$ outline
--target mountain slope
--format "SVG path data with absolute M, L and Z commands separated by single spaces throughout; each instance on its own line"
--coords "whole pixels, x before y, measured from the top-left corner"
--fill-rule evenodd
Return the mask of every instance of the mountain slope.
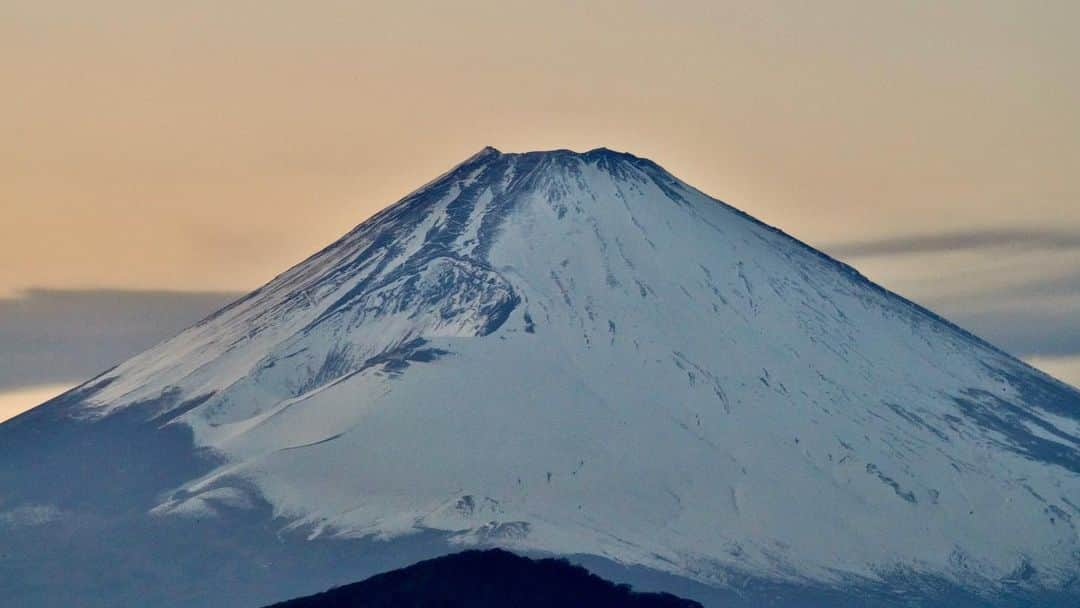
M 310 539 L 397 539 L 435 531 L 457 544 L 483 543 L 558 554 L 594 555 L 722 587 L 746 578 L 829 587 L 877 585 L 924 575 L 990 598 L 1020 589 L 1073 594 L 1080 569 L 1080 449 L 1080 394 L 867 280 L 850 268 L 684 184 L 650 161 L 606 150 L 504 154 L 488 148 L 369 220 L 335 243 L 219 313 L 84 385 L 50 410 L 77 430 L 128 417 L 187 433 L 202 458 L 137 509 L 159 520 L 200 522 L 263 506 L 281 525 Z M 0 471 L 10 508 L 55 508 L 56 497 L 28 486 L 36 451 L 25 445 L 17 454 L 29 469 Z M 34 413 L 0 427 L 0 440 L 55 426 Z M 148 471 L 163 465 L 147 453 Z

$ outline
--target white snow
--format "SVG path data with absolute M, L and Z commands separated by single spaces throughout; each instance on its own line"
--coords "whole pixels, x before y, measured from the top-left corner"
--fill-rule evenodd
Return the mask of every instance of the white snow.
M 1080 482 L 1074 469 L 1009 448 L 1010 437 L 964 413 L 956 398 L 1017 404 L 1061 435 L 1024 421 L 1016 426 L 1077 455 L 1077 419 L 1029 398 L 998 374 L 1027 375 L 1033 371 L 781 234 L 675 180 L 648 162 L 612 153 L 507 155 L 491 150 L 475 156 L 233 307 L 116 368 L 85 412 L 98 417 L 167 394 L 173 406 L 212 392 L 210 399 L 179 418 L 194 429 L 196 442 L 226 456 L 222 469 L 186 485 L 188 499 L 164 502 L 154 513 L 203 516 L 246 499 L 220 487 L 231 478 L 253 484 L 278 513 L 318 534 L 391 537 L 430 528 L 452 532 L 459 542 L 496 544 L 561 553 L 590 553 L 717 583 L 728 569 L 776 578 L 830 581 L 846 573 L 874 577 L 892 567 L 907 567 L 957 580 L 1005 578 L 1027 559 L 1049 585 L 1074 576 Z M 454 206 L 468 191 L 476 195 L 459 228 L 436 248 L 428 235 L 455 226 Z M 418 338 L 432 354 L 400 365 L 384 363 Z M 509 316 L 490 334 L 490 320 L 509 307 Z M 1049 517 L 1050 504 L 1073 517 Z M 1077 403 L 1077 394 L 1062 386 L 1059 393 Z

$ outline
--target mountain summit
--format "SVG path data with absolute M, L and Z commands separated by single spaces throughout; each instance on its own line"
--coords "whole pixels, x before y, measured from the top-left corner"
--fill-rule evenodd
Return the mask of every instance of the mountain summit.
M 344 547 L 393 567 L 412 561 L 393 552 L 426 538 L 450 547 L 481 544 L 599 560 L 712 589 L 797 589 L 919 597 L 947 593 L 994 605 L 1035 597 L 1068 605 L 1080 596 L 1080 392 L 1048 377 L 810 247 L 688 186 L 649 160 L 605 149 L 509 154 L 486 148 L 264 286 L 184 332 L 0 428 L 0 530 L 33 549 L 61 528 L 80 540 L 137 528 L 159 540 L 139 550 L 144 564 L 168 563 L 179 540 L 214 534 L 215 560 L 233 564 L 237 597 L 289 560 Z M 314 583 L 279 580 L 281 599 L 359 577 L 329 569 Z M 0 581 L 23 566 L 27 577 L 44 557 L 16 559 L 0 556 Z M 182 587 L 193 583 L 164 566 L 154 572 Z M 276 542 L 237 535 L 238 529 L 272 531 Z M 47 604 L 48 592 L 26 587 L 25 598 Z M 101 542 L 85 540 L 92 556 Z

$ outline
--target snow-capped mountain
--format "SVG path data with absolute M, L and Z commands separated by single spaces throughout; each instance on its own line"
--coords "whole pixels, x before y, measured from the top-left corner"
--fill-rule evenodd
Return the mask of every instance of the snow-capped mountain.
M 822 590 L 917 587 L 929 597 L 944 588 L 993 604 L 1039 595 L 1067 603 L 1080 598 L 1080 393 L 862 277 L 855 270 L 688 186 L 651 161 L 604 149 L 505 154 L 489 147 L 360 225 L 339 240 L 224 310 L 52 402 L 0 427 L 0 535 L 33 539 L 33 530 L 85 518 L 198 531 L 256 512 L 291 547 L 365 541 L 368 552 L 432 534 L 453 546 L 493 544 L 525 551 L 594 557 L 724 590 L 752 581 Z M 126 445 L 124 454 L 93 461 L 109 445 Z M 147 560 L 169 560 L 167 545 L 146 551 Z M 80 491 L 49 488 L 60 474 Z M 18 570 L 0 560 L 0 578 Z

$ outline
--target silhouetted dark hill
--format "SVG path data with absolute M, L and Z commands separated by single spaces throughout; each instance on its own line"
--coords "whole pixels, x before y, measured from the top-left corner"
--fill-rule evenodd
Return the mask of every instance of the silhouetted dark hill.
M 554 559 L 533 560 L 497 549 L 483 551 L 473 550 L 425 561 L 319 594 L 275 604 L 272 608 L 407 608 L 411 607 L 468 608 L 507 607 L 523 608 L 558 607 L 683 608 L 702 607 L 696 602 L 661 593 L 636 593 L 625 585 L 616 585 L 564 560 Z

